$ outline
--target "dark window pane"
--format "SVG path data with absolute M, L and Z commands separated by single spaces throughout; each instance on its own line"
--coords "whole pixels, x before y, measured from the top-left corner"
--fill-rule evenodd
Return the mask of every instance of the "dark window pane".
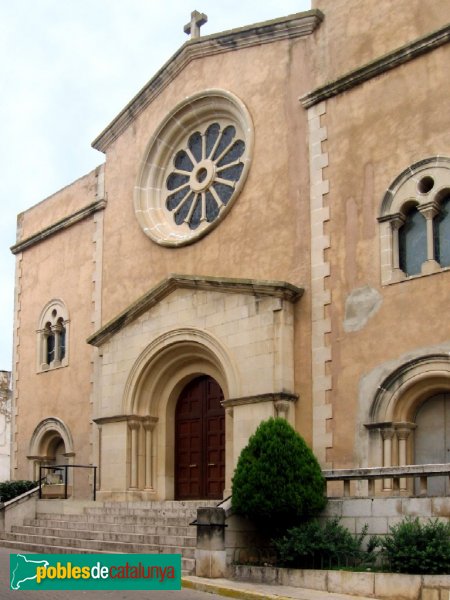
M 420 273 L 423 262 L 427 259 L 427 242 L 426 221 L 422 214 L 414 207 L 407 215 L 405 224 L 399 229 L 399 251 L 400 267 L 408 276 Z
M 201 215 L 202 209 L 201 196 L 199 193 L 196 197 L 196 204 L 194 210 L 194 211 L 189 222 L 189 228 L 194 230 L 195 229 L 199 226 L 202 213 Z
M 202 138 L 200 132 L 195 132 L 190 136 L 188 144 L 189 148 L 191 151 L 197 162 L 200 162 L 202 157 Z
M 60 333 L 60 360 L 63 360 L 65 356 L 66 344 L 66 330 L 63 326 Z
M 174 161 L 174 165 L 177 169 L 186 171 L 190 172 L 193 168 L 193 165 L 190 159 L 185 150 L 180 150 L 175 157 Z
M 55 335 L 51 334 L 47 336 L 47 346 L 46 359 L 46 363 L 49 364 L 54 361 L 55 355 Z
M 434 235 L 435 257 L 442 267 L 450 266 L 450 195 L 441 204 L 441 213 L 434 218 Z
M 195 195 L 192 191 L 187 198 L 182 204 L 174 216 L 175 223 L 178 225 L 184 224 L 183 223 L 188 214 L 193 200 L 194 200 Z
M 167 179 L 166 184 L 167 189 L 171 191 L 176 189 L 182 185 L 188 183 L 189 179 L 189 175 L 183 175 L 175 173 L 171 173 Z
M 173 194 L 169 195 L 166 201 L 166 205 L 167 209 L 171 211 L 176 208 L 185 197 L 190 191 L 190 190 L 189 186 L 186 186 L 186 187 Z
M 208 223 L 214 222 L 219 213 L 219 208 L 215 199 L 209 190 L 206 193 L 206 218 Z
M 212 158 L 216 160 L 218 156 L 220 156 L 223 151 L 230 146 L 235 135 L 237 130 L 232 126 L 227 126 L 223 131 L 221 135 L 220 141 L 216 149 Z
M 213 186 L 222 202 L 222 203 L 226 205 L 230 199 L 233 193 L 233 188 L 227 185 L 215 182 L 214 181 Z
M 212 123 L 208 128 L 206 132 L 206 159 L 210 155 L 218 136 L 220 132 L 220 127 L 218 123 Z
M 219 169 L 217 172 L 220 177 L 227 180 L 231 181 L 236 182 L 238 181 L 241 175 L 244 166 L 243 162 L 238 164 L 221 170 Z
M 245 150 L 245 143 L 241 140 L 236 140 L 231 147 L 217 164 L 220 167 L 236 161 L 242 156 Z

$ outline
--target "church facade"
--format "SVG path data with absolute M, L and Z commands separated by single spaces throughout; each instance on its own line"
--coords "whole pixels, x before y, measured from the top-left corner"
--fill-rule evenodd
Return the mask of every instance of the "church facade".
M 92 143 L 106 157 L 103 165 L 18 216 L 17 243 L 11 248 L 17 260 L 11 467 L 13 478 L 37 478 L 40 464 L 98 465 L 98 497 L 104 499 L 218 499 L 228 495 L 238 455 L 259 423 L 270 416 L 284 416 L 309 443 L 324 469 L 450 462 L 450 325 L 443 316 L 450 289 L 450 116 L 447 110 L 450 6 L 437 0 L 314 0 L 310 11 L 203 37 L 198 30 L 207 16 L 193 12 L 190 38 Z M 73 489 L 93 487 L 73 469 Z

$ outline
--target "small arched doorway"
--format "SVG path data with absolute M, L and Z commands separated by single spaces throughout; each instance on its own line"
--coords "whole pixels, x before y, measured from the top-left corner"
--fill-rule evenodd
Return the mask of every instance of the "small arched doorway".
M 417 413 L 415 422 L 417 427 L 415 434 L 415 464 L 441 464 L 450 462 L 450 393 L 441 393 L 433 396 L 426 400 L 420 407 Z M 433 477 L 428 479 L 428 492 L 432 495 L 446 495 L 450 493 L 448 477 Z
M 217 382 L 209 376 L 200 376 L 191 381 L 182 391 L 177 402 L 175 416 L 175 496 L 176 500 L 210 499 L 222 499 L 225 485 L 225 412 L 221 402 L 223 398 L 223 393 Z

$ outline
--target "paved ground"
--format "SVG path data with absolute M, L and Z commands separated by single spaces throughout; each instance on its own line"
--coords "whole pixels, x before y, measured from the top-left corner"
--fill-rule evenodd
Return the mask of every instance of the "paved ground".
M 205 579 L 192 576 L 183 578 L 183 589 L 179 591 L 112 591 L 108 590 L 94 591 L 34 591 L 10 590 L 9 559 L 10 549 L 0 547 L 0 600 L 54 600 L 215 600 L 222 600 L 224 596 L 244 600 L 375 600 L 367 598 L 329 593 L 286 586 L 255 584 L 247 582 L 240 582 L 223 579 Z
M 185 585 L 192 585 L 198 590 L 197 593 L 207 590 L 216 594 L 220 594 L 229 597 L 244 600 L 376 600 L 373 598 L 368 598 L 360 596 L 337 594 L 288 586 L 260 584 L 255 584 L 247 582 L 232 581 L 224 579 L 204 579 L 192 576 L 184 578 Z

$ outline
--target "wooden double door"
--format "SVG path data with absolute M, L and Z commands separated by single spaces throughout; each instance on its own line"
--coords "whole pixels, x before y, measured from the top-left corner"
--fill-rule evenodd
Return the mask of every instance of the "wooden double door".
M 189 383 L 183 390 L 177 402 L 175 417 L 175 498 L 179 500 L 198 499 L 222 499 L 225 483 L 225 411 L 221 404 L 223 397 L 222 390 L 215 380 L 208 376 L 200 376 Z

